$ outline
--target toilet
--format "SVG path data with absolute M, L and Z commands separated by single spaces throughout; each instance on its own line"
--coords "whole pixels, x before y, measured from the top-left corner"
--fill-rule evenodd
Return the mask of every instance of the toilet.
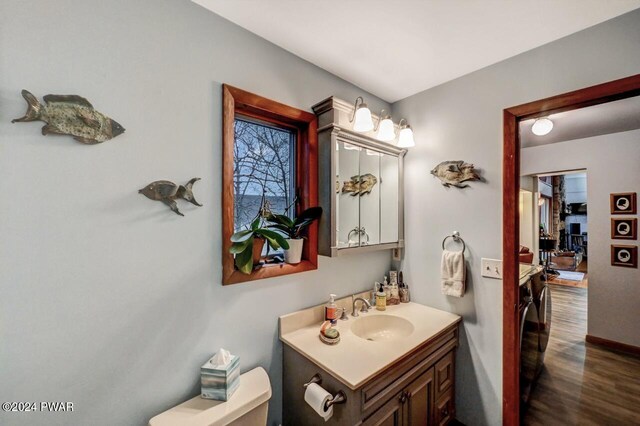
M 197 396 L 152 418 L 149 422 L 149 426 L 221 426 L 225 425 L 242 426 L 263 426 L 267 425 L 268 403 L 272 394 L 269 378 L 263 367 L 258 367 L 241 375 L 239 387 L 229 400 L 225 402 L 206 399 Z

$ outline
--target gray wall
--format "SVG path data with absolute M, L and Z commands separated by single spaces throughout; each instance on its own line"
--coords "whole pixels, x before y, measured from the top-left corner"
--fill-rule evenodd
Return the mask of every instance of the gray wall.
M 464 322 L 457 374 L 457 412 L 460 420 L 467 425 L 501 424 L 502 281 L 481 278 L 480 257 L 501 258 L 502 173 L 502 110 L 508 107 L 634 74 L 640 73 L 640 9 L 630 13 L 413 96 L 394 104 L 394 117 L 406 117 L 414 129 L 417 145 L 406 158 L 406 242 L 405 273 L 416 301 L 463 315 Z M 439 285 L 439 269 L 442 237 L 456 229 L 467 242 L 469 270 L 468 294 L 460 300 L 441 295 Z M 487 183 L 472 183 L 469 189 L 444 188 L 427 172 L 440 161 L 464 159 L 483 169 Z
M 269 424 L 276 424 L 281 418 L 281 346 L 277 339 L 277 316 L 326 301 L 330 292 L 343 295 L 367 288 L 389 268 L 388 252 L 337 259 L 320 258 L 319 271 L 225 287 L 221 287 L 221 83 L 228 83 L 306 110 L 330 94 L 351 100 L 362 93 L 374 110 L 390 106 L 349 84 L 185 0 L 0 1 L 0 191 L 5 194 L 0 229 L 0 401 L 73 401 L 76 411 L 52 415 L 0 413 L 1 425 L 143 425 L 154 415 L 199 393 L 199 367 L 221 345 L 240 356 L 243 371 L 262 365 L 270 375 L 274 391 Z M 47 93 L 80 94 L 128 129 L 124 135 L 98 146 L 84 146 L 67 137 L 40 136 L 41 123 L 10 124 L 10 119 L 22 116 L 26 107 L 19 90 L 27 88 L 40 98 Z M 142 197 L 136 191 L 157 178 L 185 182 L 193 176 L 201 177 L 194 190 L 203 208 L 181 206 L 186 217 L 178 217 L 161 204 Z
M 611 266 L 610 244 L 638 245 L 638 241 L 620 240 L 611 240 L 610 209 L 609 197 L 611 193 L 640 191 L 640 130 L 631 131 L 523 149 L 521 158 L 522 174 L 544 173 L 572 169 L 587 169 L 586 193 L 588 204 L 588 275 L 589 279 L 588 300 L 588 334 L 640 347 L 640 334 L 637 327 L 640 322 L 640 310 L 638 306 L 640 299 L 640 269 Z

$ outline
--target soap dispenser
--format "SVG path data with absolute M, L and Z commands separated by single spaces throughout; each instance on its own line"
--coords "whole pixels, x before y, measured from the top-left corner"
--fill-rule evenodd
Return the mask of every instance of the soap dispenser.
M 382 284 L 380 284 L 379 290 L 376 294 L 376 309 L 382 311 L 386 310 L 386 294 L 384 288 Z
M 325 321 L 331 321 L 332 325 L 336 323 L 338 318 L 337 311 L 338 313 L 336 302 L 335 304 L 335 299 L 336 295 L 335 294 L 331 294 L 329 295 L 330 297 L 329 301 L 325 306 Z

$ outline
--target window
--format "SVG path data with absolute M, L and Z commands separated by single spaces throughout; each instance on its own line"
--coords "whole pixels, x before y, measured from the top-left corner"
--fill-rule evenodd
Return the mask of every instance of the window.
M 222 198 L 223 214 L 222 222 L 223 254 L 223 285 L 317 269 L 317 222 L 311 225 L 303 248 L 302 262 L 295 265 L 273 262 L 261 264 L 248 275 L 240 273 L 235 267 L 233 255 L 229 253 L 231 235 L 238 230 L 246 229 L 259 212 L 265 202 L 273 212 L 294 217 L 297 213 L 318 204 L 317 149 L 317 122 L 314 114 L 291 107 L 227 85 L 223 85 L 223 194 Z M 266 244 L 263 253 L 267 251 Z
M 267 203 L 273 212 L 294 217 L 293 205 L 295 198 L 295 157 L 296 133 L 292 130 L 242 116 L 236 116 L 234 124 L 234 232 L 247 228 L 258 213 L 263 202 Z

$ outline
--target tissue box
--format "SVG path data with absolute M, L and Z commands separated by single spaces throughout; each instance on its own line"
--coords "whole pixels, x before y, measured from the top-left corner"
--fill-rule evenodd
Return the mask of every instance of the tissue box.
M 215 368 L 208 360 L 201 368 L 201 394 L 202 398 L 224 401 L 227 401 L 238 388 L 240 383 L 239 356 L 232 355 L 230 362 L 224 368 Z

